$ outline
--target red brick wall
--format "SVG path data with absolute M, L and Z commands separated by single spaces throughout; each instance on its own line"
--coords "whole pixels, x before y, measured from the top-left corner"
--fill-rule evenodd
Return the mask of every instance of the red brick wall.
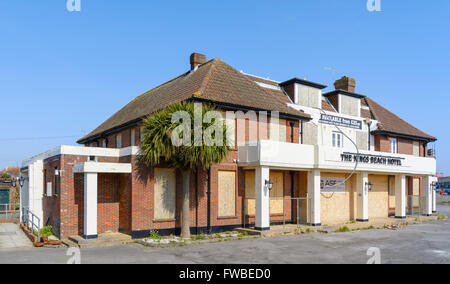
M 414 140 L 407 139 L 403 138 L 397 138 L 397 142 L 398 154 L 413 155 L 414 152 L 413 147 Z M 389 143 L 389 137 L 385 135 L 376 135 L 375 138 L 375 151 L 386 152 L 386 153 L 390 152 Z M 424 151 L 423 142 L 419 142 L 420 147 L 419 148 L 419 153 L 421 157 L 423 157 Z
M 98 174 L 98 204 L 97 211 L 98 217 L 98 225 L 97 230 L 99 234 L 110 231 L 113 232 L 119 232 L 119 206 L 120 184 L 120 175 L 116 174 Z
M 399 138 L 397 139 L 398 149 L 398 153 L 400 154 L 413 155 L 413 142 L 414 141 L 401 138 Z

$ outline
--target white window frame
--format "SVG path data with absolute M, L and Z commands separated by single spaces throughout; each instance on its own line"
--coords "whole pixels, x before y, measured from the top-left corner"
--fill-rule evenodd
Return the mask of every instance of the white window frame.
M 333 148 L 343 148 L 343 134 L 340 132 L 333 131 L 332 134 L 332 138 L 331 143 Z
M 389 138 L 389 149 L 390 153 L 398 154 L 396 153 L 398 153 L 398 142 L 397 138 Z

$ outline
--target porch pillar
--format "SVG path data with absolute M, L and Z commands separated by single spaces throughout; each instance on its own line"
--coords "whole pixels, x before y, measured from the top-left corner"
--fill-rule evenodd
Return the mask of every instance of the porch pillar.
M 309 210 L 310 218 L 310 225 L 315 226 L 321 226 L 321 172 L 318 170 L 313 170 L 308 173 L 308 196 L 310 199 L 310 212 Z
M 357 176 L 357 221 L 360 222 L 367 222 L 369 221 L 368 212 L 368 185 L 369 181 L 368 179 L 368 175 L 367 171 L 362 173 L 358 173 Z
M 266 185 L 266 180 L 270 180 L 270 168 L 262 166 L 257 168 L 255 172 L 255 194 L 256 196 L 255 229 L 261 231 L 270 230 L 270 201 L 269 190 Z
M 97 173 L 85 173 L 84 176 L 84 239 L 94 239 L 98 237 L 97 230 L 97 211 L 98 181 L 98 177 Z
M 432 190 L 433 192 L 432 185 L 432 178 L 431 176 L 427 176 L 423 178 L 423 185 L 421 202 L 421 206 L 423 211 L 422 214 L 426 216 L 432 216 L 432 206 L 433 208 L 432 201 Z
M 405 219 L 406 217 L 406 176 L 404 175 L 396 175 L 395 178 L 395 201 L 396 205 L 395 210 L 395 214 L 396 218 L 401 219 Z
M 432 191 L 432 212 L 433 214 L 438 212 L 437 211 L 436 191 L 434 188 Z

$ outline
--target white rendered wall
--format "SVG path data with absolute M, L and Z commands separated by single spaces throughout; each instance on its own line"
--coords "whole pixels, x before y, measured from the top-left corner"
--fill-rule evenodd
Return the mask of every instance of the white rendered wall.
M 265 185 L 265 181 L 270 179 L 270 171 L 268 167 L 257 167 L 255 173 L 255 199 L 256 197 L 255 228 L 258 230 L 268 230 L 270 227 L 270 203 L 269 190 Z
M 310 199 L 310 208 L 309 212 L 310 216 L 309 220 L 311 225 L 316 226 L 321 225 L 321 185 L 320 187 L 321 179 L 321 172 L 317 170 L 313 170 L 308 173 L 308 196 Z
M 423 211 L 422 213 L 427 216 L 431 216 L 432 214 L 432 207 L 433 209 L 432 201 L 433 203 L 432 196 L 432 192 L 433 190 L 431 186 L 433 177 L 429 176 L 423 178 L 422 200 L 422 205 Z
M 362 221 L 364 222 L 369 220 L 368 211 L 368 189 L 366 185 L 368 182 L 368 175 L 367 171 L 362 173 L 358 173 L 357 176 L 357 221 Z
M 395 178 L 395 204 L 396 202 L 395 211 L 395 216 L 398 218 L 405 218 L 406 216 L 406 176 L 404 175 L 396 175 Z
M 98 189 L 97 191 L 98 183 L 98 177 L 97 173 L 85 173 L 84 178 L 84 235 L 89 238 L 90 237 L 97 237 L 97 203 Z

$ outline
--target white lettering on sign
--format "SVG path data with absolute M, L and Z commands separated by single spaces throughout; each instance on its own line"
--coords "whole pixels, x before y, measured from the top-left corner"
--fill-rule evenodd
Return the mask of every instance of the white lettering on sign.
M 383 165 L 392 166 L 402 166 L 402 162 L 403 158 L 381 156 L 369 155 L 350 153 L 343 153 L 341 156 L 341 161 L 344 162 L 355 162 L 367 164 Z
M 334 125 L 339 126 L 356 129 L 362 129 L 362 122 L 358 120 L 348 119 L 349 118 L 340 117 L 324 114 L 322 114 L 320 119 L 319 122 L 321 123 Z

